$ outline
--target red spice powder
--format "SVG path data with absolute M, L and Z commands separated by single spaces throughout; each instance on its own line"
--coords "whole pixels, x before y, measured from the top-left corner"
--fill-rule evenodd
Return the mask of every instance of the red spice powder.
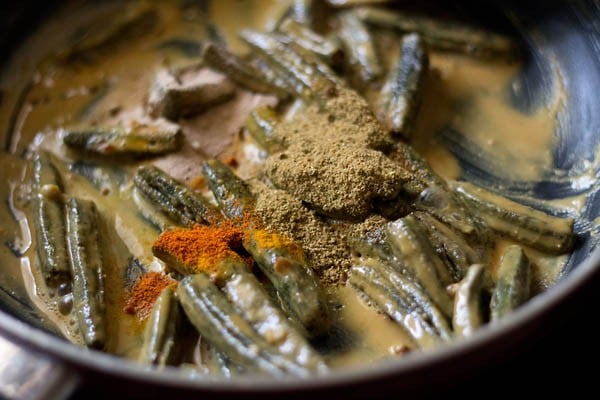
M 176 284 L 176 281 L 165 274 L 160 272 L 148 272 L 141 277 L 132 288 L 126 301 L 124 308 L 124 312 L 134 315 L 141 320 L 143 320 L 148 317 L 155 302 L 160 295 L 163 289 L 170 285 Z
M 234 251 L 242 248 L 242 231 L 230 223 L 226 222 L 217 226 L 197 225 L 191 228 L 176 228 L 164 231 L 153 244 L 153 253 L 158 254 L 168 254 L 176 258 L 184 265 L 190 269 L 189 273 L 204 271 L 210 273 L 215 273 L 220 261 L 233 257 L 241 257 Z

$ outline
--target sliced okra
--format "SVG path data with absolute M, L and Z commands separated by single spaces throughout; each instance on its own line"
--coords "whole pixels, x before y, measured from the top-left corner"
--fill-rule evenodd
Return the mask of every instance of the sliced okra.
M 143 363 L 161 366 L 170 365 L 176 363 L 179 353 L 181 343 L 178 342 L 182 321 L 182 317 L 179 302 L 172 287 L 165 287 L 153 305 L 151 313 L 146 322 L 142 348 L 139 355 L 138 360 Z
M 396 62 L 390 70 L 386 77 L 379 95 L 377 109 L 377 114 L 379 118 L 390 131 L 407 139 L 412 137 L 417 113 L 421 102 L 423 90 L 429 67 L 429 58 L 426 46 L 421 36 L 415 32 L 402 36 L 400 47 L 400 54 Z
M 453 282 L 449 272 L 434 250 L 429 242 L 419 229 L 417 220 L 413 216 L 409 215 L 386 224 L 386 239 L 396 256 L 405 268 L 407 268 L 435 302 L 441 311 L 449 318 L 452 314 L 452 300 L 445 287 Z
M 271 76 L 240 57 L 228 51 L 225 47 L 212 43 L 207 43 L 203 50 L 203 59 L 206 64 L 212 68 L 226 75 L 233 81 L 239 85 L 252 91 L 259 93 L 273 93 L 281 97 L 286 97 L 288 91 L 284 89 L 286 85 L 281 81 L 275 79 Z
M 368 29 L 353 11 L 346 11 L 339 14 L 339 29 L 337 33 L 344 45 L 345 59 L 356 83 L 360 86 L 365 86 L 377 80 L 384 72 L 375 48 L 372 36 Z
M 51 287 L 57 287 L 62 283 L 70 281 L 70 269 L 66 238 L 66 217 L 63 198 L 63 188 L 61 178 L 49 155 L 43 152 L 35 152 L 32 157 L 33 169 L 33 219 L 36 241 L 36 250 L 41 271 L 47 285 Z
M 172 125 L 158 126 L 140 124 L 127 128 L 122 126 L 104 127 L 91 127 L 66 130 L 62 138 L 64 144 L 75 149 L 105 156 L 120 155 L 149 156 L 174 152 L 180 149 L 183 143 L 183 137 L 179 127 Z
M 483 264 L 473 264 L 468 269 L 463 279 L 458 283 L 454 299 L 454 309 L 452 319 L 452 324 L 454 331 L 457 336 L 464 337 L 470 336 L 480 327 L 485 323 L 485 317 L 483 299 L 483 295 L 486 269 Z
M 70 258 L 71 273 L 73 277 L 73 306 L 81 335 L 86 346 L 100 349 L 104 346 L 106 338 L 104 270 L 99 224 L 99 216 L 95 203 L 89 200 L 72 197 L 66 202 L 67 216 L 67 231 L 66 235 Z
M 520 245 L 510 245 L 505 250 L 501 258 L 497 272 L 496 285 L 493 291 L 490 303 L 491 317 L 491 321 L 496 321 L 504 317 L 530 299 L 530 289 L 532 270 L 530 261 Z
M 202 336 L 213 347 L 236 363 L 251 371 L 267 373 L 276 376 L 292 375 L 301 376 L 306 376 L 311 373 L 305 368 L 295 363 L 280 353 L 277 347 L 265 341 L 227 299 L 225 295 L 212 282 L 208 275 L 201 273 L 184 277 L 178 285 L 177 294 L 184 311 L 188 318 Z
M 148 201 L 174 221 L 183 226 L 191 226 L 197 223 L 218 223 L 222 218 L 220 212 L 209 201 L 199 194 L 191 190 L 184 184 L 175 179 L 158 168 L 153 166 L 143 166 L 138 169 L 134 178 L 134 185 L 139 191 Z
M 356 10 L 357 15 L 368 24 L 379 27 L 397 30 L 404 33 L 417 32 L 421 34 L 429 46 L 439 49 L 459 52 L 485 58 L 498 58 L 513 59 L 518 52 L 518 48 L 514 40 L 504 35 L 483 29 L 470 26 L 454 21 L 432 18 L 422 15 L 411 15 L 397 11 L 393 11 L 372 7 L 364 7 Z
M 267 231 L 258 226 L 255 221 L 249 221 L 250 225 L 244 232 L 243 246 L 253 257 L 261 269 L 276 289 L 285 310 L 290 316 L 298 321 L 310 334 L 315 335 L 323 333 L 331 326 L 331 316 L 324 291 L 308 262 L 302 249 L 298 244 L 276 232 Z M 207 183 L 222 211 L 227 217 L 234 220 L 241 221 L 249 217 L 254 218 L 254 204 L 255 200 L 246 183 L 238 177 L 223 163 L 215 159 L 206 161 L 203 165 L 203 172 Z
M 573 228 L 574 220 L 568 216 L 564 218 L 553 216 L 541 211 L 519 203 L 468 182 L 457 182 L 455 190 L 476 212 L 483 222 L 495 231 L 524 244 L 545 252 L 556 254 L 564 254 L 571 250 L 574 244 L 575 236 Z

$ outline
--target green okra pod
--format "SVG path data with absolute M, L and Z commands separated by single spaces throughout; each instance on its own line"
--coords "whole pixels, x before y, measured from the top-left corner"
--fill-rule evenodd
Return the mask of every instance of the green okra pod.
M 184 275 L 192 274 L 202 271 L 209 274 L 211 280 L 227 297 L 229 301 L 246 321 L 254 328 L 259 336 L 291 361 L 313 372 L 324 372 L 327 367 L 320 355 L 313 349 L 304 336 L 305 332 L 303 328 L 292 323 L 282 311 L 274 302 L 263 286 L 249 269 L 248 261 L 244 259 L 233 250 L 218 259 L 212 260 L 207 265 L 205 258 L 202 254 L 198 255 L 199 260 L 186 258 L 176 252 L 171 252 L 168 246 L 162 246 L 160 239 L 152 248 L 153 254 L 165 262 L 169 268 L 175 270 Z
M 243 40 L 254 50 L 260 54 L 279 74 L 288 84 L 287 90 L 296 96 L 308 101 L 315 99 L 322 92 L 341 83 L 337 77 L 334 72 L 330 70 L 325 63 L 317 62 L 314 58 L 309 60 L 294 48 L 277 39 L 276 35 L 271 35 L 256 31 L 250 30 L 243 30 L 240 35 Z
M 425 348 L 435 347 L 444 341 L 439 332 L 422 312 L 410 297 L 404 292 L 398 292 L 384 274 L 372 266 L 372 262 L 364 265 L 356 265 L 352 267 L 349 277 L 348 282 L 364 299 L 396 322 L 408 333 L 416 347 Z
M 99 224 L 100 220 L 95 203 L 91 201 L 72 197 L 66 202 L 67 216 L 67 241 L 70 258 L 71 271 L 73 278 L 73 306 L 81 334 L 85 345 L 94 348 L 103 348 L 106 338 L 104 270 Z
M 413 136 L 416 117 L 420 106 L 429 67 L 429 58 L 426 46 L 420 35 L 416 33 L 412 33 L 403 36 L 400 45 L 400 54 L 397 60 L 387 75 L 384 82 L 377 101 L 378 117 L 390 131 L 407 139 Z
M 473 264 L 482 262 L 484 255 L 473 248 L 461 234 L 431 215 L 425 212 L 418 211 L 413 213 L 414 217 L 419 221 L 419 226 L 425 234 L 442 261 L 444 261 L 451 274 L 453 281 L 457 282 L 463 278 L 468 268 Z
M 481 220 L 493 230 L 524 244 L 549 253 L 562 254 L 569 252 L 573 248 L 575 236 L 573 228 L 574 220 L 569 217 L 556 217 L 509 199 L 468 182 L 456 182 L 455 191 L 474 209 Z
M 158 155 L 178 151 L 183 143 L 183 135 L 178 127 L 170 126 L 166 128 L 140 124 L 129 128 L 121 126 L 103 127 L 89 127 L 78 129 L 70 129 L 65 131 L 62 138 L 64 143 L 72 148 L 105 156 L 121 155 L 144 156 Z
M 63 188 L 61 178 L 49 155 L 43 152 L 35 152 L 32 157 L 33 171 L 33 220 L 36 242 L 36 250 L 41 271 L 47 285 L 57 288 L 61 283 L 70 281 L 70 272 L 69 259 L 66 240 L 66 217 L 63 196 Z
M 289 43 L 294 43 L 307 51 L 314 53 L 329 65 L 334 67 L 340 64 L 343 59 L 343 52 L 340 41 L 333 37 L 326 37 L 319 34 L 305 25 L 292 18 L 286 18 L 278 27 L 278 32 L 283 33 L 282 41 Z
M 372 36 L 368 29 L 353 11 L 346 11 L 339 14 L 339 29 L 337 33 L 343 43 L 346 57 L 345 59 L 356 83 L 363 86 L 371 83 L 381 77 L 384 71 L 375 47 Z
M 251 371 L 267 373 L 276 376 L 282 376 L 286 374 L 301 376 L 309 375 L 310 371 L 291 361 L 280 353 L 277 348 L 265 341 L 227 299 L 223 293 L 214 285 L 206 274 L 199 273 L 183 278 L 178 285 L 177 294 L 186 315 L 199 332 L 213 347 L 236 363 Z
M 308 262 L 302 249 L 298 244 L 276 232 L 267 231 L 260 226 L 254 214 L 254 197 L 245 182 L 234 174 L 225 164 L 215 159 L 206 161 L 203 165 L 203 171 L 206 181 L 222 211 L 229 218 L 249 225 L 244 232 L 243 246 L 249 252 L 276 289 L 286 312 L 304 326 L 309 333 L 316 335 L 326 332 L 331 323 L 331 316 L 324 291 Z
M 179 355 L 180 347 L 181 343 L 178 343 L 178 337 L 181 331 L 182 317 L 179 303 L 173 287 L 165 287 L 155 302 L 150 315 L 146 323 L 142 348 L 137 361 L 147 364 L 152 364 L 160 366 L 172 365 L 176 362 Z
M 142 217 L 156 229 L 161 232 L 171 227 L 179 225 L 174 220 L 164 213 L 152 202 L 145 197 L 137 187 L 134 187 L 131 192 L 132 199 L 139 211 Z
M 244 270 L 237 270 L 225 283 L 221 289 L 244 317 L 267 342 L 278 348 L 281 353 L 311 371 L 320 373 L 326 372 L 328 368 L 325 362 L 318 352 L 314 349 L 302 334 L 303 328 L 295 326 L 280 309 L 274 303 L 255 276 L 251 272 Z
M 409 215 L 386 224 L 386 240 L 403 266 L 408 269 L 437 305 L 442 312 L 449 318 L 452 314 L 452 300 L 445 287 L 452 282 L 451 275 L 430 244 L 418 228 L 418 223 L 413 216 Z
M 530 299 L 530 290 L 532 271 L 531 262 L 520 245 L 510 245 L 504 251 L 499 264 L 497 272 L 496 285 L 493 291 L 490 303 L 491 315 L 491 320 L 496 321 L 504 317 Z
M 275 111 L 272 107 L 265 105 L 256 108 L 251 111 L 246 120 L 246 127 L 251 137 L 265 150 L 269 153 L 273 152 L 281 146 L 273 137 L 273 132 L 279 119 Z
M 223 73 L 239 85 L 252 91 L 259 93 L 274 93 L 281 97 L 286 97 L 287 91 L 283 89 L 285 85 L 280 81 L 275 80 L 270 76 L 235 54 L 231 53 L 224 47 L 214 43 L 207 43 L 203 50 L 203 61 L 210 67 Z
M 468 269 L 463 279 L 458 283 L 454 299 L 454 310 L 452 320 L 453 329 L 457 336 L 464 337 L 470 336 L 480 327 L 485 323 L 485 317 L 483 301 L 483 295 L 486 269 L 483 264 L 473 264 Z
M 364 7 L 356 10 L 357 16 L 368 24 L 379 27 L 397 30 L 401 32 L 417 32 L 421 34 L 429 46 L 433 48 L 459 52 L 483 58 L 496 58 L 513 59 L 518 53 L 518 47 L 513 39 L 505 35 L 453 21 L 441 19 L 435 19 L 428 16 L 404 13 L 397 10 L 393 11 L 372 7 Z
M 152 30 L 159 22 L 159 16 L 157 12 L 143 3 L 138 3 L 114 13 L 107 17 L 97 19 L 86 26 L 86 32 L 82 35 L 78 35 L 78 40 L 66 51 L 60 55 L 65 62 L 70 63 L 76 61 L 91 62 L 96 61 L 109 52 L 113 52 L 117 49 L 123 48 L 125 44 L 146 34 Z
M 158 168 L 153 166 L 143 166 L 139 167 L 134 178 L 134 185 L 144 197 L 174 221 L 183 226 L 191 226 L 197 223 L 218 223 L 222 218 L 220 212 L 209 201 L 199 194 L 191 190 L 185 185 Z

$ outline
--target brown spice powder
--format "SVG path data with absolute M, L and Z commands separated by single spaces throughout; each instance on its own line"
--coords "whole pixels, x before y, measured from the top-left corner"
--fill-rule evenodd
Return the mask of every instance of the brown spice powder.
M 324 111 L 317 104 L 309 106 L 303 116 L 276 125 L 272 136 L 283 145 L 284 149 L 271 155 L 265 162 L 265 174 L 275 186 L 286 191 L 306 203 L 319 213 L 332 218 L 358 220 L 366 218 L 372 210 L 374 199 L 391 199 L 397 196 L 403 183 L 410 177 L 381 151 L 391 147 L 392 141 L 388 133 L 375 118 L 365 100 L 351 89 L 340 89 L 336 95 L 328 100 Z
M 331 221 L 326 219 L 304 206 L 301 201 L 285 191 L 273 188 L 258 180 L 250 180 L 251 188 L 256 197 L 256 213 L 261 219 L 266 228 L 287 235 L 300 244 L 305 252 L 309 263 L 323 283 L 327 285 L 334 285 L 343 284 L 347 277 L 348 271 L 352 265 L 352 252 L 347 243 L 349 238 L 355 235 L 363 236 L 368 232 L 381 226 L 386 220 L 380 216 L 374 215 L 361 222 L 347 222 Z

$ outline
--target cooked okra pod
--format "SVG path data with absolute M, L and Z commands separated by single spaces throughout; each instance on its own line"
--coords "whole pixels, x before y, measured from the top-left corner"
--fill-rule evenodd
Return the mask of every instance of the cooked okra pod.
M 407 269 L 394 253 L 390 245 L 385 239 L 385 230 L 380 231 L 376 231 L 370 235 L 365 239 L 351 240 L 349 244 L 352 249 L 360 255 L 361 264 L 373 269 L 382 274 L 392 284 L 387 288 L 394 294 L 400 296 L 411 304 L 415 310 L 419 310 L 426 320 L 430 322 L 442 338 L 449 339 L 452 335 L 447 319 L 439 309 L 428 294 L 424 290 L 421 285 L 413 281 L 413 275 L 411 271 Z
M 397 268 L 388 264 L 373 260 L 367 261 L 367 263 L 373 270 L 381 274 L 391 283 L 390 290 L 399 296 L 410 305 L 412 309 L 418 312 L 426 323 L 430 324 L 440 337 L 445 340 L 449 340 L 452 336 L 452 331 L 447 318 L 424 290 L 420 284 L 411 279 L 409 275 L 402 274 Z
M 272 137 L 275 126 L 278 122 L 278 117 L 275 111 L 269 106 L 264 105 L 258 107 L 251 111 L 246 120 L 246 127 L 249 133 L 260 146 L 269 153 L 272 153 L 280 147 L 278 142 Z
M 514 58 L 518 49 L 514 41 L 505 35 L 447 20 L 435 19 L 424 16 L 410 15 L 397 11 L 393 11 L 377 8 L 364 7 L 357 10 L 357 15 L 368 24 L 379 27 L 393 29 L 403 32 L 417 32 L 421 34 L 431 48 L 461 52 L 484 58 Z
M 341 48 L 341 43 L 333 38 L 322 36 L 306 26 L 291 18 L 286 18 L 278 27 L 278 32 L 284 34 L 283 40 L 289 43 L 294 43 L 304 49 L 313 53 L 322 59 L 330 66 L 337 66 L 343 60 L 343 52 Z
M 267 342 L 278 348 L 281 353 L 291 358 L 297 363 L 311 371 L 318 372 L 324 372 L 328 369 L 322 357 L 315 351 L 302 334 L 302 328 L 295 327 L 274 303 L 255 276 L 249 271 L 239 270 L 226 281 L 222 289 L 232 304 L 234 304 L 242 315 Z
M 454 310 L 452 320 L 453 329 L 457 336 L 466 337 L 471 335 L 481 326 L 485 323 L 484 307 L 483 302 L 483 294 L 486 268 L 481 264 L 473 264 L 468 269 L 465 276 L 458 284 L 454 299 Z
M 199 194 L 194 192 L 185 185 L 167 174 L 158 168 L 153 166 L 143 166 L 138 169 L 134 179 L 135 186 L 145 197 L 149 201 L 174 221 L 184 226 L 191 226 L 197 223 L 216 223 L 222 219 L 220 212 L 206 199 Z
M 308 263 L 301 247 L 296 243 L 276 232 L 270 232 L 263 229 L 253 221 L 245 221 L 250 223 L 250 227 L 245 230 L 243 243 L 244 247 L 253 257 L 261 269 L 275 287 L 286 312 L 304 326 L 309 333 L 316 335 L 323 333 L 330 327 L 331 317 L 323 289 Z M 206 181 L 222 211 L 228 218 L 242 222 L 249 217 L 254 218 L 254 198 L 245 182 L 238 177 L 225 165 L 217 160 L 207 160 L 203 166 L 203 171 Z
M 100 18 L 87 26 L 87 31 L 63 56 L 67 62 L 78 61 L 83 61 L 87 62 L 96 60 L 106 52 L 113 51 L 124 44 L 149 32 L 155 27 L 160 17 L 154 9 L 144 6 L 132 6 L 125 10 L 125 12 L 120 11 L 109 18 Z
M 171 227 L 179 225 L 167 215 L 159 210 L 155 204 L 154 204 L 145 197 L 137 187 L 134 187 L 131 192 L 132 199 L 139 211 L 142 217 L 156 229 L 161 232 Z
M 292 324 L 279 308 L 274 304 L 272 299 L 265 289 L 249 269 L 247 263 L 233 251 L 230 255 L 214 261 L 214 265 L 206 266 L 202 269 L 210 278 L 220 290 L 224 292 L 230 302 L 235 306 L 237 310 L 265 341 L 276 348 L 284 355 L 294 362 L 312 371 L 325 371 L 327 367 L 318 353 L 312 348 L 303 335 L 303 329 Z M 198 273 L 198 265 L 194 264 L 190 265 L 188 261 L 174 254 L 170 254 L 168 250 L 155 245 L 152 253 L 167 264 L 169 268 L 174 269 L 184 275 Z
M 415 32 L 402 36 L 400 54 L 396 62 L 388 74 L 379 95 L 377 108 L 379 110 L 377 114 L 379 118 L 389 130 L 408 139 L 413 135 L 416 116 L 421 102 L 423 90 L 429 67 L 429 58 L 426 46 L 421 36 Z
M 66 218 L 63 200 L 62 184 L 60 176 L 56 168 L 52 163 L 48 154 L 35 152 L 32 159 L 33 167 L 33 208 L 34 214 L 33 219 L 36 241 L 36 249 L 41 270 L 46 284 L 52 287 L 58 287 L 61 283 L 70 281 L 70 272 L 69 259 L 66 240 Z
M 162 366 L 167 365 L 171 365 L 176 362 L 179 350 L 178 336 L 180 332 L 182 320 L 180 306 L 172 287 L 166 287 L 154 303 L 151 313 L 146 323 L 144 334 L 143 345 L 138 360 L 143 363 Z
M 64 133 L 63 140 L 64 144 L 74 149 L 106 156 L 117 155 L 124 155 L 145 156 L 158 155 L 176 151 L 180 149 L 183 143 L 183 137 L 179 128 L 173 127 L 164 128 L 139 124 L 140 125 L 129 128 L 118 126 L 102 128 L 93 127 L 69 130 Z
M 550 215 L 528 206 L 519 203 L 467 182 L 456 182 L 456 191 L 476 211 L 478 216 L 494 231 L 539 250 L 555 254 L 562 254 L 571 250 L 574 244 L 575 236 L 573 229 L 574 220 L 569 217 L 563 218 Z
M 81 334 L 85 345 L 94 348 L 103 348 L 106 339 L 104 272 L 99 227 L 99 217 L 95 203 L 89 200 L 80 199 L 73 197 L 67 201 L 67 241 L 70 257 L 71 272 L 73 277 L 73 306 Z
M 285 86 L 283 82 L 275 80 L 265 74 L 259 69 L 255 67 L 238 56 L 230 52 L 225 48 L 213 43 L 207 43 L 203 50 L 203 59 L 206 64 L 212 68 L 221 72 L 226 75 L 233 81 L 243 87 L 255 92 L 262 93 L 274 93 L 284 98 L 288 90 L 283 89 Z
M 340 80 L 336 76 L 324 63 L 313 60 L 308 60 L 291 46 L 286 45 L 276 38 L 275 36 L 252 30 L 242 30 L 241 37 L 251 48 L 259 53 L 280 75 L 288 84 L 288 90 L 297 96 L 307 101 L 313 100 L 317 94 L 330 87 L 340 84 Z
M 407 291 L 398 291 L 387 277 L 375 268 L 369 265 L 356 265 L 352 267 L 348 282 L 363 298 L 398 323 L 406 331 L 417 346 L 423 348 L 432 348 L 448 338 L 447 323 L 443 322 L 446 326 L 442 334 L 432 322 L 430 317 Z M 438 321 L 443 321 L 444 316 L 440 315 L 441 319 Z
M 398 167 L 402 169 L 412 178 L 403 185 L 401 196 L 407 198 L 399 200 L 408 200 L 413 208 L 430 213 L 440 220 L 448 224 L 460 232 L 467 235 L 480 234 L 479 226 L 467 210 L 463 201 L 449 186 L 445 180 L 433 170 L 425 158 L 416 151 L 413 147 L 406 143 L 399 141 L 395 143 L 393 160 L 398 163 Z
M 418 211 L 412 214 L 420 222 L 419 226 L 426 235 L 433 247 L 447 267 L 454 281 L 456 282 L 462 279 L 470 265 L 483 261 L 483 255 L 479 254 L 465 239 L 462 235 L 436 218 L 425 212 Z
M 178 285 L 177 294 L 186 315 L 199 332 L 213 347 L 236 363 L 252 371 L 268 373 L 277 376 L 289 375 L 306 376 L 311 373 L 305 368 L 291 361 L 279 352 L 277 348 L 265 341 L 227 299 L 223 293 L 214 285 L 206 274 L 200 273 L 183 278 Z
M 339 15 L 339 28 L 338 35 L 344 45 L 345 53 L 346 57 L 345 61 L 349 64 L 349 68 L 354 76 L 354 79 L 358 85 L 367 85 L 377 79 L 384 73 L 371 35 L 367 28 L 354 12 L 350 11 L 346 11 Z
M 532 270 L 530 261 L 520 245 L 512 245 L 507 247 L 502 256 L 500 262 L 497 272 L 496 285 L 490 302 L 491 316 L 491 321 L 496 321 L 505 316 L 524 303 L 530 298 L 530 289 Z
M 409 270 L 435 302 L 441 311 L 449 318 L 452 314 L 452 300 L 445 287 L 453 282 L 449 272 L 432 247 L 428 240 L 419 229 L 417 220 L 413 216 L 409 215 L 386 224 L 386 240 L 403 266 Z

